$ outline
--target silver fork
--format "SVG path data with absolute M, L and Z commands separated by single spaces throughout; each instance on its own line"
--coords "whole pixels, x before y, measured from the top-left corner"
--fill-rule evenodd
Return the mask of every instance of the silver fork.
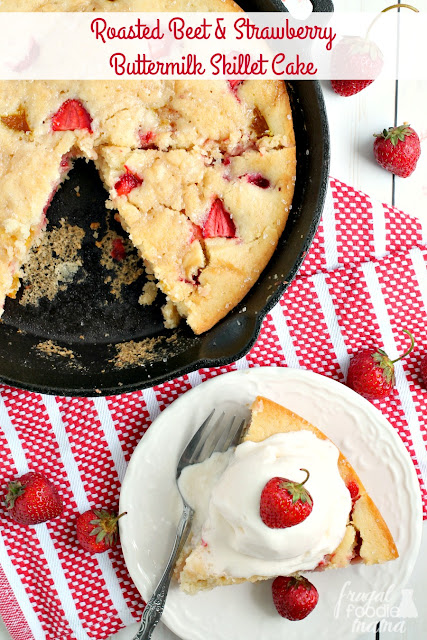
M 145 606 L 139 630 L 132 640 L 149 640 L 155 627 L 159 621 L 163 612 L 167 594 L 176 561 L 190 532 L 194 511 L 190 505 L 186 502 L 179 489 L 178 481 L 182 471 L 186 467 L 201 462 L 208 458 L 216 451 L 225 451 L 231 446 L 237 444 L 245 421 L 236 420 L 236 415 L 232 418 L 227 427 L 223 428 L 225 414 L 223 413 L 214 425 L 209 430 L 209 425 L 214 414 L 215 408 L 190 440 L 182 454 L 177 466 L 176 477 L 177 484 L 183 503 L 183 512 L 178 524 L 176 536 L 172 551 L 162 576 L 152 596 Z

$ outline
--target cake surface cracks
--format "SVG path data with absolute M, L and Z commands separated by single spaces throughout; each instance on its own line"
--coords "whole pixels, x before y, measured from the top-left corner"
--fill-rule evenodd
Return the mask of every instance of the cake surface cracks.
M 7 295 L 15 295 L 19 286 L 20 266 L 28 259 L 30 251 L 47 222 L 50 201 L 72 167 L 73 157 L 94 161 L 108 192 L 107 209 L 117 209 L 122 225 L 167 298 L 167 321 L 170 327 L 182 315 L 196 334 L 206 331 L 228 313 L 251 288 L 270 259 L 286 223 L 293 196 L 296 167 L 295 144 L 290 105 L 284 82 L 255 80 L 229 82 L 225 80 L 118 80 L 114 81 L 1 81 L 0 89 L 0 304 Z M 0 10 L 74 11 L 151 10 L 149 3 L 142 0 L 108 2 L 104 0 L 85 2 L 79 0 L 13 3 L 4 0 Z M 214 0 L 208 6 L 195 2 L 163 2 L 158 10 L 241 10 L 231 1 Z M 141 296 L 142 303 L 153 296 Z

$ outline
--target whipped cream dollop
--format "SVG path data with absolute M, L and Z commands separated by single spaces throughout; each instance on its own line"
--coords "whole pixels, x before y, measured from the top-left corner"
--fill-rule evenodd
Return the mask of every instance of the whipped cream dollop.
M 351 497 L 338 471 L 339 450 L 331 441 L 318 439 L 310 430 L 276 434 L 258 443 L 248 441 L 225 453 L 216 453 L 206 461 L 183 470 L 179 481 L 180 489 L 187 501 L 195 510 L 193 533 L 202 539 L 201 551 L 213 574 L 247 578 L 256 575 L 271 577 L 315 568 L 325 556 L 335 550 L 343 538 L 351 507 Z M 299 482 L 307 476 L 301 468 L 307 469 L 311 475 L 305 485 L 313 500 L 313 509 L 309 516 L 297 525 L 283 529 L 272 529 L 263 523 L 259 513 L 261 492 L 268 481 L 276 476 Z

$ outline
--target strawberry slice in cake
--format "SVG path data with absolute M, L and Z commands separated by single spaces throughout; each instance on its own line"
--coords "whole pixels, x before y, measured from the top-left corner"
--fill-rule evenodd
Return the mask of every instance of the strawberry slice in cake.
M 52 131 L 66 131 L 85 130 L 92 134 L 91 124 L 92 119 L 87 111 L 79 100 L 73 99 L 67 99 L 61 106 L 57 112 L 52 116 L 51 127 Z

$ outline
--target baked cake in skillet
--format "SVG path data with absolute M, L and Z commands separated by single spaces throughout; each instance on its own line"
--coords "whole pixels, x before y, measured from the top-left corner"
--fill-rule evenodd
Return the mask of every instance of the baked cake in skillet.
M 74 158 L 82 157 L 95 162 L 109 194 L 107 206 L 118 210 L 122 224 L 167 298 L 171 318 L 183 316 L 196 334 L 204 332 L 226 315 L 245 295 L 269 261 L 287 221 L 293 195 L 296 168 L 295 143 L 290 106 L 285 84 L 279 81 L 120 80 L 114 81 L 2 81 L 0 87 L 0 301 L 2 307 L 6 296 L 14 296 L 19 288 L 20 269 L 47 223 L 51 199 L 71 169 Z M 3 0 L 0 11 L 152 11 L 152 3 L 138 0 L 56 0 L 50 2 Z M 156 10 L 193 11 L 240 11 L 231 0 L 207 2 L 156 2 Z

